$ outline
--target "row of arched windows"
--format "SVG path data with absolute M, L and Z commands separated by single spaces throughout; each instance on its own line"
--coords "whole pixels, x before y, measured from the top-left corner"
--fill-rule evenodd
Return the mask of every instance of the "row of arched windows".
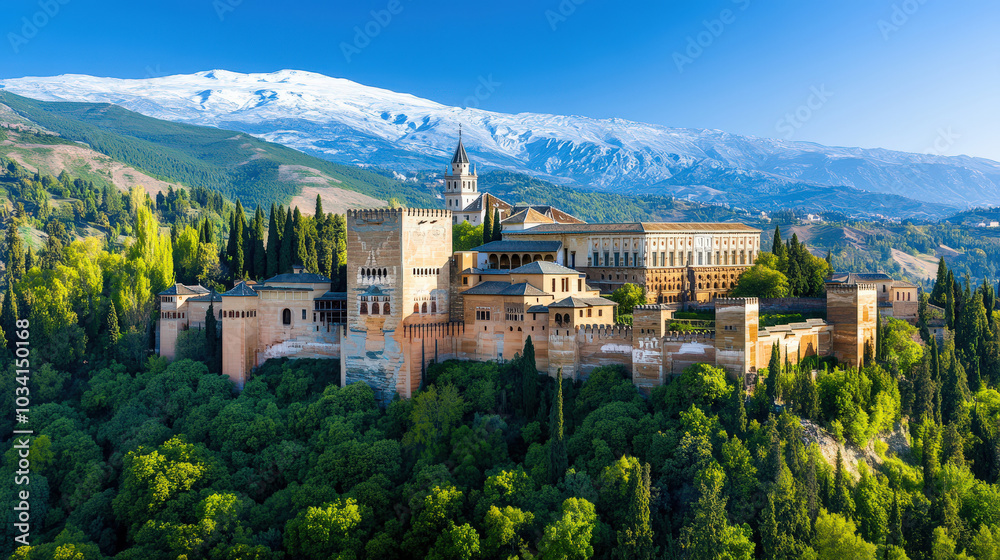
M 384 278 L 388 278 L 388 272 L 386 268 L 362 268 L 360 272 L 361 276 L 365 277 Z
M 561 315 L 557 313 L 555 316 L 555 321 L 556 319 L 557 324 L 561 325 L 564 323 L 568 323 L 570 322 L 570 318 L 569 314 L 563 314 Z
M 372 301 L 370 309 L 372 315 L 380 315 L 380 304 Z M 369 314 L 369 304 L 366 302 L 361 302 L 359 312 L 361 315 L 365 315 Z M 389 302 L 385 302 L 381 307 L 381 314 L 389 315 L 391 311 Z
M 423 302 L 422 304 L 418 303 L 414 303 L 413 313 L 421 313 L 425 314 L 428 313 L 428 302 Z M 430 301 L 430 313 L 437 313 L 437 308 L 436 301 Z
M 256 310 L 246 310 L 242 311 L 238 310 L 227 310 L 229 311 L 220 312 L 220 318 L 247 318 L 256 317 Z
M 413 274 L 417 276 L 426 276 L 437 275 L 440 273 L 440 269 L 432 268 L 413 268 Z

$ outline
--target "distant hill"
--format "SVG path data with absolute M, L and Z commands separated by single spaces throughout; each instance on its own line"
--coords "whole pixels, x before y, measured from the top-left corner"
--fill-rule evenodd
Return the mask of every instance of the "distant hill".
M 134 168 L 162 182 L 172 182 L 217 190 L 230 199 L 239 198 L 248 208 L 259 204 L 266 209 L 272 202 L 287 203 L 307 188 L 312 198 L 305 207 L 311 208 L 316 193 L 324 195 L 329 210 L 343 211 L 347 207 L 384 205 L 387 198 L 396 197 L 406 204 L 417 206 L 435 206 L 439 204 L 425 191 L 373 171 L 326 161 L 243 133 L 165 121 L 145 116 L 111 104 L 42 102 L 0 91 L 0 102 L 9 110 L 0 112 L 0 122 L 23 126 L 26 122 L 57 134 L 66 140 L 53 152 L 70 151 L 80 142 L 96 152 Z M 22 138 L 21 143 L 31 144 L 31 138 Z M 77 168 L 75 175 L 87 175 Z

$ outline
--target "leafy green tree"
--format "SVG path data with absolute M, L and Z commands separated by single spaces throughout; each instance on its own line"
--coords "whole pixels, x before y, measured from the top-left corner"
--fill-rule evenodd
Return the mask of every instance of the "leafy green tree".
M 24 245 L 20 235 L 16 219 L 11 221 L 8 226 L 6 237 L 6 265 L 7 275 L 9 279 L 16 283 L 25 273 L 28 268 L 26 265 L 26 258 Z
M 616 551 L 619 557 L 625 559 L 649 560 L 653 558 L 655 551 L 653 544 L 653 534 L 650 524 L 650 466 L 646 464 L 637 469 L 633 469 L 629 477 L 629 501 L 624 523 L 617 533 L 618 547 Z
M 346 498 L 318 507 L 309 507 L 287 523 L 284 536 L 285 546 L 289 553 L 298 558 L 325 559 L 341 554 L 359 552 L 363 544 L 359 534 L 363 516 L 361 508 L 353 498 Z
M 7 274 L 7 285 L 0 314 L 0 328 L 6 333 L 11 334 L 6 342 L 6 346 L 11 349 L 14 348 L 13 343 L 15 339 L 16 323 L 19 317 L 17 303 L 17 295 L 15 291 L 12 275 Z
M 847 559 L 868 560 L 876 560 L 876 546 L 865 541 L 857 533 L 855 525 L 850 519 L 835 513 L 829 513 L 822 509 L 816 521 L 814 544 L 817 560 L 843 560 Z
M 594 551 L 591 541 L 597 521 L 594 505 L 585 499 L 573 498 L 568 498 L 562 504 L 559 517 L 545 528 L 543 537 L 539 545 L 540 559 L 545 560 L 563 559 L 568 560 L 587 560 L 593 555 Z
M 484 244 L 484 225 L 472 226 L 468 221 L 463 221 L 453 225 L 453 251 L 466 251 Z
M 508 558 L 517 554 L 521 551 L 527 549 L 528 544 L 524 537 L 534 521 L 534 515 L 511 506 L 507 506 L 501 509 L 496 506 L 491 506 L 485 517 L 484 523 L 487 537 L 483 547 L 487 555 Z
M 635 284 L 625 283 L 613 292 L 609 299 L 619 304 L 616 311 L 619 315 L 623 315 L 631 314 L 636 306 L 646 304 L 646 299 L 645 288 Z
M 466 404 L 454 385 L 446 385 L 439 389 L 433 385 L 414 397 L 410 421 L 412 428 L 404 435 L 403 443 L 430 457 L 444 454 L 453 429 L 457 426 L 466 410 Z
M 729 294 L 734 297 L 784 298 L 790 294 L 789 279 L 782 272 L 770 268 L 762 264 L 755 265 L 741 273 L 736 284 Z

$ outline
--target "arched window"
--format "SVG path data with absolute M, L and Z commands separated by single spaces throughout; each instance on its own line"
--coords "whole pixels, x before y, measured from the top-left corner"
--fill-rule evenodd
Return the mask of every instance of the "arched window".
M 287 308 L 282 311 L 282 321 L 283 325 L 291 325 L 291 311 Z M 365 304 L 362 304 L 363 308 Z
M 431 304 L 431 313 L 437 313 L 437 310 L 436 301 L 432 301 Z
M 414 305 L 413 313 L 419 313 L 419 305 L 420 304 L 416 303 Z
M 388 315 L 390 314 L 390 306 L 388 302 L 383 303 L 383 314 Z
M 427 314 L 427 304 L 428 303 L 424 302 L 421 307 L 421 313 Z
M 379 304 L 375 301 L 372 305 L 371 310 L 371 314 L 376 315 L 380 314 L 379 313 Z
M 360 314 L 363 315 L 367 315 L 368 313 L 368 307 L 367 303 L 363 302 L 360 305 Z
M 562 315 L 557 313 L 555 317 L 557 324 L 562 324 Z

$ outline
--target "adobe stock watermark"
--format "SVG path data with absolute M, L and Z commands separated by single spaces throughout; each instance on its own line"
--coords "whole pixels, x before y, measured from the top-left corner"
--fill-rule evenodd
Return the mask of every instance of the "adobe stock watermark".
M 224 22 L 226 15 L 235 11 L 243 2 L 243 0 L 213 0 L 212 5 L 220 22 Z
M 39 0 L 38 5 L 40 9 L 30 16 L 22 17 L 20 29 L 9 32 L 7 37 L 14 54 L 19 54 L 22 47 L 26 45 L 61 12 L 63 6 L 67 5 L 71 0 Z
M 889 19 L 878 19 L 877 24 L 878 28 L 882 35 L 884 41 L 889 41 L 892 35 L 899 31 L 905 25 L 910 21 L 911 17 L 917 13 L 928 0 L 904 0 L 901 2 L 892 4 L 892 10 Z
M 702 21 L 703 30 L 694 35 L 686 36 L 686 45 L 683 51 L 674 51 L 672 58 L 678 72 L 683 73 L 685 66 L 689 65 L 703 55 L 706 49 L 710 48 L 729 26 L 737 21 L 738 13 L 746 10 L 751 5 L 751 0 L 730 0 L 736 6 L 736 10 L 727 8 L 720 11 L 718 18 Z
M 547 9 L 544 14 L 546 19 L 549 24 L 552 31 L 556 31 L 559 25 L 567 21 L 569 17 L 576 13 L 577 7 L 586 2 L 586 0 L 561 0 L 554 9 Z
M 472 95 L 466 97 L 463 101 L 463 106 L 467 108 L 479 108 L 481 102 L 489 99 L 503 83 L 494 81 L 492 74 L 488 74 L 485 78 L 481 74 L 478 78 L 478 84 L 475 88 Z
M 394 16 L 401 14 L 404 8 L 400 0 L 389 0 L 384 9 L 370 11 L 371 19 L 362 26 L 355 26 L 353 41 L 349 43 L 345 41 L 339 45 L 346 62 L 351 63 L 354 56 L 359 54 L 370 45 L 373 39 L 379 36 L 382 32 L 392 21 Z
M 927 155 L 933 155 L 944 156 L 948 154 L 961 136 L 953 131 L 950 126 L 946 128 L 939 128 L 936 136 L 930 145 L 922 152 Z
M 834 95 L 834 93 L 826 89 L 826 84 L 818 86 L 811 86 L 809 95 L 804 103 L 791 112 L 787 113 L 775 123 L 775 129 L 778 133 L 782 134 L 786 140 L 791 140 L 799 129 L 814 116 L 814 114 L 823 108 Z

